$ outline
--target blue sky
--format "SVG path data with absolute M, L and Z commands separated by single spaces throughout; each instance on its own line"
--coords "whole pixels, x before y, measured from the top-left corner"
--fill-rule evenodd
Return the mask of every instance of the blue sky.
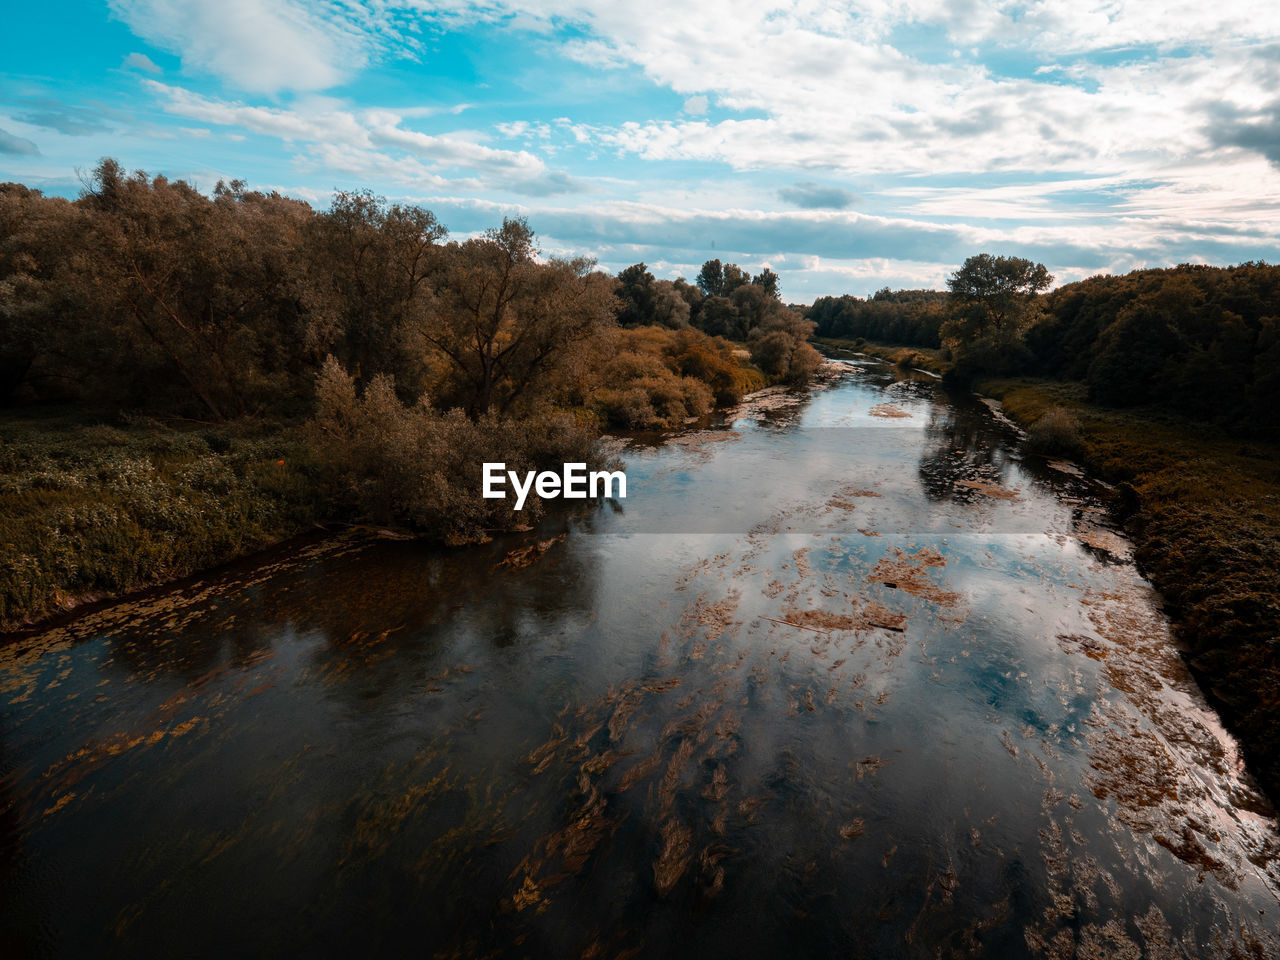
M 53 0 L 10 8 L 0 49 L 0 177 L 74 197 L 82 173 L 104 156 L 210 190 L 219 179 L 239 178 L 325 206 L 333 190 L 361 187 L 431 208 L 457 237 L 475 233 L 511 215 L 527 216 L 547 254 L 590 254 L 611 271 L 643 259 L 658 276 L 692 275 L 709 256 L 780 272 L 787 300 L 905 286 L 939 286 L 968 254 L 984 251 L 1027 256 L 1046 263 L 1060 282 L 1147 265 L 1280 259 L 1280 7 L 1273 2 L 1198 2 L 1135 0 L 772 2 L 461 0 L 219 0 Z

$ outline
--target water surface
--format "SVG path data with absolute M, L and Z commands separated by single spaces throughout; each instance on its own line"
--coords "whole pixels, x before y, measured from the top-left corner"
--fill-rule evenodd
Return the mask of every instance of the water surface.
M 766 395 L 713 428 L 626 450 L 629 497 L 481 547 L 451 550 L 354 534 L 279 552 L 266 560 L 100 610 L 0 649 L 0 946 L 29 955 L 235 954 L 612 957 L 801 956 L 1153 957 L 1274 956 L 1280 911 L 1277 825 L 1178 657 L 1158 602 L 1102 508 L 1106 491 L 1070 465 L 1021 456 L 1014 428 L 976 400 L 948 397 L 933 379 L 858 360 L 809 396 Z

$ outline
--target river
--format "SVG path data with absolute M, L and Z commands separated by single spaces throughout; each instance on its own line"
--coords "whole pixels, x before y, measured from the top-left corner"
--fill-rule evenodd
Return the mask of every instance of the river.
M 973 397 L 950 397 L 933 377 L 854 357 L 807 395 L 765 394 L 704 430 L 625 448 L 628 498 L 555 516 L 539 530 L 457 550 L 355 534 L 288 547 L 260 560 L 103 608 L 0 648 L 0 945 L 7 956 L 232 955 L 494 957 L 1280 957 L 1280 834 L 1238 753 L 1182 664 L 1158 601 L 1104 510 L 1106 490 L 1068 463 L 1021 455 L 1016 428 Z

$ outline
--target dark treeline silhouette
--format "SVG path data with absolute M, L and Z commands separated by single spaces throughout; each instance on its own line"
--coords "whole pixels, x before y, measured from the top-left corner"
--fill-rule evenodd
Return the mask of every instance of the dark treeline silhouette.
M 1026 343 L 1037 372 L 1062 379 L 1084 379 L 1094 402 L 1117 406 L 1159 404 L 1188 414 L 1221 418 L 1234 428 L 1275 433 L 1280 427 L 1280 272 L 1280 266 L 1246 263 L 1224 268 L 1194 265 L 1136 271 L 1123 276 L 1101 276 L 1060 287 L 1045 298 L 1045 316 L 1027 332 Z
M 941 346 L 939 332 L 946 315 L 947 292 L 932 290 L 891 290 L 886 287 L 876 292 L 871 298 L 865 299 L 850 295 L 820 297 L 805 312 L 805 317 L 815 323 L 817 336 L 850 339 L 862 338 L 874 341 L 932 348 Z

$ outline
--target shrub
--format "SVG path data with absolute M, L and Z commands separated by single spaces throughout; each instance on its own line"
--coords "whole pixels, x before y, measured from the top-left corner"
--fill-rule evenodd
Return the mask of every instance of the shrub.
M 822 362 L 822 358 L 812 346 L 785 330 L 777 329 L 766 332 L 752 341 L 750 355 L 752 361 L 772 380 L 798 386 L 808 383 L 813 373 Z
M 615 331 L 611 358 L 599 368 L 597 384 L 585 400 L 609 426 L 631 429 L 663 429 L 677 426 L 688 419 L 705 415 L 715 406 L 736 403 L 745 393 L 766 386 L 765 376 L 738 357 L 731 343 L 690 328 L 675 330 L 652 326 Z
M 1053 406 L 1040 416 L 1029 429 L 1026 446 L 1030 451 L 1050 455 L 1080 456 L 1084 450 L 1079 421 L 1072 413 L 1060 406 Z
M 486 539 L 488 530 L 514 528 L 539 518 L 543 511 L 541 500 L 531 493 L 521 513 L 515 513 L 513 500 L 482 498 L 482 463 L 503 461 L 509 471 L 546 470 L 570 461 L 600 466 L 594 433 L 568 416 L 547 414 L 516 420 L 489 415 L 473 420 L 458 409 L 440 413 L 423 400 L 409 406 L 401 402 L 388 375 L 376 375 L 359 397 L 353 380 L 331 356 L 325 363 L 317 382 L 317 411 L 307 430 L 311 448 L 318 460 L 321 489 L 330 504 L 344 516 L 407 527 L 455 543 Z
M 792 386 L 803 386 L 811 380 L 814 373 L 823 362 L 821 354 L 806 342 L 799 342 L 793 352 L 785 381 Z
M 626 429 L 646 429 L 654 426 L 658 417 L 647 392 L 642 387 L 629 387 L 624 389 L 602 388 L 595 395 L 594 400 L 605 424 Z

